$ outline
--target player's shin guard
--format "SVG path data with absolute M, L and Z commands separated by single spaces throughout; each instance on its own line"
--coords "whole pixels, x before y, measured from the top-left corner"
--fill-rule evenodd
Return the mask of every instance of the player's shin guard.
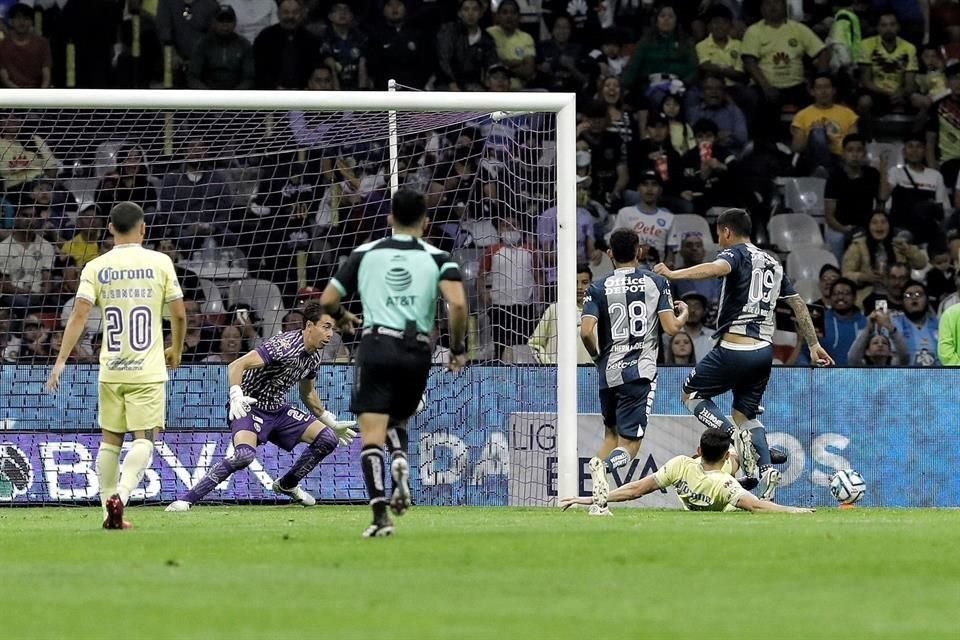
M 100 486 L 100 496 L 104 520 L 107 516 L 106 501 L 117 492 L 117 487 L 120 472 L 119 459 L 121 447 L 105 443 L 101 443 L 96 460 L 96 470 Z
M 390 453 L 391 458 L 391 462 L 398 457 L 406 458 L 407 451 L 409 440 L 409 436 L 406 427 L 399 426 L 390 426 L 387 432 L 386 442 L 387 448 Z
M 215 464 L 205 476 L 189 491 L 180 499 L 191 504 L 196 503 L 232 474 L 248 466 L 255 458 L 255 448 L 246 444 L 238 444 L 235 449 L 233 456 L 224 459 Z
M 128 502 L 130 494 L 138 487 L 146 470 L 152 462 L 154 447 L 152 440 L 142 439 L 135 439 L 125 457 L 121 467 L 120 476 L 116 492 L 124 504 Z
M 743 423 L 741 429 L 749 431 L 752 444 L 757 453 L 758 470 L 762 473 L 771 466 L 771 454 L 766 435 L 765 427 L 759 420 L 753 419 Z
M 732 436 L 736 430 L 735 425 L 728 419 L 723 414 L 717 406 L 712 400 L 700 398 L 692 394 L 685 402 L 686 406 L 697 419 L 706 427 L 720 429 Z
M 619 469 L 628 466 L 631 460 L 631 456 L 627 450 L 621 447 L 617 447 L 607 456 L 604 462 L 608 473 L 612 473 L 615 469 Z
M 374 444 L 364 445 L 361 455 L 361 465 L 370 505 L 373 511 L 374 522 L 378 522 L 386 518 L 387 500 L 386 502 L 384 481 L 385 471 L 385 455 L 382 447 Z
M 284 489 L 293 489 L 305 477 L 328 455 L 334 451 L 338 444 L 338 437 L 332 428 L 323 428 L 315 439 L 305 450 L 287 473 L 278 480 L 279 486 Z

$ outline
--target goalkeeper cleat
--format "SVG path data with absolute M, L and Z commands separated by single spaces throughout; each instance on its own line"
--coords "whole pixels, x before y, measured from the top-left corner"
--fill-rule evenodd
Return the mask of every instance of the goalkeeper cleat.
M 281 487 L 279 481 L 273 483 L 273 490 L 277 493 L 287 496 L 294 502 L 304 506 L 312 506 L 316 505 L 316 499 L 310 494 L 297 485 L 291 489 L 288 489 Z
M 761 474 L 759 485 L 759 499 L 773 502 L 777 488 L 781 481 L 782 476 L 780 472 L 773 468 L 769 468 Z
M 166 507 L 165 512 L 185 512 L 190 510 L 192 506 L 190 502 L 183 500 L 176 500 Z
M 592 504 L 589 509 L 588 514 L 591 516 L 611 516 L 613 515 L 608 506 L 601 507 L 596 504 Z
M 771 462 L 772 464 L 781 465 L 787 462 L 789 458 L 788 454 L 784 451 L 780 449 L 770 447 Z
M 394 535 L 394 527 L 392 521 L 388 518 L 384 517 L 382 520 L 373 522 L 368 528 L 363 531 L 362 536 L 364 538 L 385 537 Z
M 408 481 L 409 477 L 409 468 L 407 460 L 401 457 L 397 457 L 391 464 L 391 473 L 393 480 L 393 490 L 390 502 L 390 509 L 395 515 L 400 516 L 404 514 L 411 506 L 411 494 Z
M 107 516 L 103 523 L 103 528 L 110 530 L 120 530 L 132 528 L 132 524 L 123 519 L 124 505 L 119 495 L 115 494 L 107 500 L 105 505 L 107 513 Z
M 606 475 L 606 467 L 603 460 L 597 457 L 593 457 L 588 464 L 592 481 L 592 496 L 594 504 L 600 507 L 606 507 L 609 493 L 609 487 Z
M 746 429 L 738 429 L 734 435 L 734 443 L 743 473 L 748 476 L 752 476 L 756 473 L 758 466 L 757 454 L 753 446 L 751 439 L 750 431 Z

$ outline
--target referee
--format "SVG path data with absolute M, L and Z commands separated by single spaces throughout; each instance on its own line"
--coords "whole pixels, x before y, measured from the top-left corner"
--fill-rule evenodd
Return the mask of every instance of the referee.
M 385 443 L 391 448 L 393 489 L 389 505 L 394 514 L 402 515 L 410 507 L 409 468 L 406 458 L 407 435 L 406 422 L 415 412 L 425 390 L 431 363 L 430 335 L 435 323 L 438 290 L 448 304 L 451 342 L 449 370 L 456 372 L 465 366 L 465 337 L 467 322 L 467 304 L 459 267 L 449 254 L 421 240 L 428 223 L 424 195 L 411 190 L 401 188 L 393 196 L 389 222 L 393 230 L 392 237 L 365 244 L 355 249 L 323 292 L 321 304 L 340 326 L 349 331 L 359 323 L 359 319 L 341 306 L 341 298 L 357 292 L 363 307 L 362 337 L 356 357 L 351 410 L 358 415 L 362 443 L 361 464 L 374 520 L 363 533 L 364 537 L 390 536 L 393 532 L 384 485 Z

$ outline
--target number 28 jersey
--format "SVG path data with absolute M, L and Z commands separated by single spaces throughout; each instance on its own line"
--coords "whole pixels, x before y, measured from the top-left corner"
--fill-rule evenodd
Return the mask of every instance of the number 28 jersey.
M 183 297 L 173 264 L 167 255 L 132 244 L 118 245 L 105 254 L 87 263 L 82 271 L 76 296 L 100 307 L 103 319 L 103 337 L 100 358 L 99 382 L 133 384 L 163 382 L 167 380 L 162 329 L 162 312 L 164 304 Z
M 722 279 L 719 315 L 715 337 L 719 337 L 726 333 L 747 336 L 771 343 L 775 327 L 775 308 L 778 300 L 798 295 L 788 277 L 784 275 L 783 268 L 777 260 L 753 244 L 743 243 L 727 248 L 719 253 L 717 259 L 727 261 L 732 271 Z
M 673 312 L 673 302 L 668 282 L 663 277 L 641 268 L 616 269 L 613 274 L 592 283 L 585 293 L 582 316 L 596 318 L 600 357 L 598 361 L 600 389 L 615 387 L 638 380 L 652 380 L 656 378 L 660 333 L 659 312 L 667 311 Z

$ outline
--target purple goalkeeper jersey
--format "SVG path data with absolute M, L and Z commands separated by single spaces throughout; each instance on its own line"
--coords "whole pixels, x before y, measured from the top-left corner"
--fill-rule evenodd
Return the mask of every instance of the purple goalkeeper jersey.
M 301 330 L 296 330 L 279 334 L 267 340 L 256 349 L 266 365 L 261 368 L 244 371 L 241 386 L 245 394 L 257 399 L 256 407 L 268 411 L 277 409 L 286 404 L 286 395 L 292 386 L 302 380 L 315 378 L 317 368 L 321 363 L 323 349 L 318 349 L 312 353 L 306 351 Z

